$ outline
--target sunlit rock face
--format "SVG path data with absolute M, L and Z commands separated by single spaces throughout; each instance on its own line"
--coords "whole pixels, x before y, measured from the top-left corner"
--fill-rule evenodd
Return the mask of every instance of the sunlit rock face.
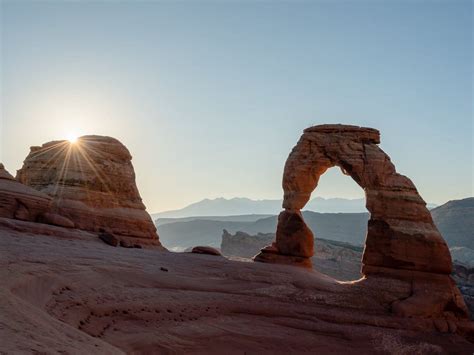
M 308 230 L 303 220 L 296 218 L 301 210 L 309 200 L 312 192 L 316 189 L 320 176 L 330 168 L 336 166 L 340 167 L 343 173 L 350 176 L 364 189 L 366 197 L 366 207 L 370 214 L 363 258 L 362 273 L 367 277 L 380 276 L 403 280 L 411 285 L 411 297 L 404 300 L 394 300 L 391 307 L 394 313 L 407 316 L 418 315 L 423 316 L 443 313 L 449 308 L 456 309 L 459 315 L 466 316 L 467 310 L 458 290 L 449 276 L 452 270 L 451 256 L 447 245 L 434 224 L 426 204 L 409 178 L 397 173 L 395 168 L 388 155 L 377 145 L 381 142 L 379 133 L 376 129 L 346 125 L 320 125 L 306 129 L 286 161 L 283 177 L 284 200 L 283 205 L 284 211 L 280 214 L 275 242 L 255 257 L 256 261 L 294 264 L 309 267 L 313 248 L 313 235 Z
M 161 247 L 155 227 L 146 211 L 135 182 L 135 175 L 131 160 L 131 154 L 124 145 L 114 138 L 101 136 L 83 136 L 74 143 L 67 141 L 55 141 L 44 144 L 40 147 L 32 147 L 22 167 L 17 174 L 18 181 L 52 197 L 55 211 L 71 219 L 75 224 L 76 228 L 95 232 L 106 231 L 114 234 L 124 243 L 147 245 Z

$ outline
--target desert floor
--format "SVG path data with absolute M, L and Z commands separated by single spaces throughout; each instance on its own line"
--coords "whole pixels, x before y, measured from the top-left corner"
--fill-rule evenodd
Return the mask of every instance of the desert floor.
M 143 249 L 114 248 L 103 243 L 95 236 L 84 232 L 44 226 L 42 230 L 25 223 L 0 219 L 0 353 L 30 353 L 95 354 L 144 353 L 259 354 L 266 353 L 371 354 L 386 353 L 401 354 L 446 353 L 473 354 L 474 345 L 459 335 L 439 333 L 432 329 L 430 321 L 398 318 L 390 315 L 388 310 L 360 286 L 365 282 L 341 283 L 317 272 L 288 266 L 233 261 L 217 256 L 165 252 Z

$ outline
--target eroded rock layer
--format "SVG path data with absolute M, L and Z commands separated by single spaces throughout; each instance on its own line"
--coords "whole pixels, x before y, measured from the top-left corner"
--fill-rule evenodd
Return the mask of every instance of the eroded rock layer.
M 0 218 L 6 218 L 24 221 L 45 223 L 69 228 L 74 226 L 73 222 L 66 218 L 58 215 L 51 212 L 51 207 L 53 202 L 51 197 L 32 188 L 24 185 L 16 181 L 8 172 L 0 162 Z
M 112 233 L 125 243 L 136 243 L 161 247 L 155 227 L 143 204 L 135 182 L 135 174 L 131 161 L 132 157 L 126 147 L 114 138 L 99 136 L 83 136 L 74 144 L 67 141 L 55 141 L 44 144 L 40 147 L 32 147 L 30 153 L 16 176 L 18 181 L 52 197 L 54 211 L 72 220 L 76 228 L 89 231 Z
M 284 200 L 283 205 L 285 210 L 280 215 L 277 230 L 276 241 L 255 257 L 255 261 L 291 263 L 294 258 L 298 259 L 297 265 L 310 266 L 310 263 L 299 259 L 312 257 L 313 234 L 307 231 L 304 222 L 296 217 L 308 201 L 313 190 L 317 187 L 320 176 L 332 167 L 340 167 L 343 173 L 352 177 L 365 191 L 367 208 L 370 213 L 363 260 L 362 272 L 365 276 L 376 275 L 408 281 L 412 284 L 412 296 L 406 300 L 393 302 L 391 310 L 400 315 L 422 315 L 443 313 L 447 308 L 456 309 L 460 316 L 466 316 L 467 312 L 464 302 L 449 275 L 453 269 L 448 247 L 434 224 L 425 202 L 418 193 L 416 188 L 409 178 L 397 173 L 395 167 L 388 156 L 379 146 L 380 136 L 378 131 L 371 128 L 343 125 L 321 125 L 306 129 L 286 161 L 283 177 Z

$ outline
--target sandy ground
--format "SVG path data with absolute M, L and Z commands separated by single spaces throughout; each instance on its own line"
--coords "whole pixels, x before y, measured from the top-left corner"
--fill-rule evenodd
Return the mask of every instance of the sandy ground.
M 431 354 L 435 353 L 470 354 L 474 353 L 474 345 L 461 335 L 437 333 L 431 325 L 431 321 L 396 318 L 390 315 L 385 305 L 361 290 L 360 283 L 340 283 L 320 273 L 295 267 L 232 261 L 217 256 L 173 253 L 141 249 L 113 248 L 99 241 L 91 234 L 51 227 L 38 231 L 36 226 L 23 223 L 13 226 L 9 221 L 0 221 L 0 353 L 128 354 L 223 354 L 301 353 L 324 354 Z

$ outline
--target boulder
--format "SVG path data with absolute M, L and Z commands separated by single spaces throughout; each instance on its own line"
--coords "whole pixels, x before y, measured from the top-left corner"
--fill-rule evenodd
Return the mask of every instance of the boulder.
M 260 253 L 256 255 L 253 259 L 255 261 L 260 262 L 289 265 L 292 266 L 297 266 L 305 268 L 312 268 L 312 263 L 311 258 L 304 257 L 291 255 L 282 255 L 274 242 L 273 244 L 265 247 L 261 249 Z
M 116 247 L 119 245 L 119 241 L 113 234 L 106 232 L 101 232 L 99 235 L 99 239 L 100 239 L 105 243 L 111 246 Z

